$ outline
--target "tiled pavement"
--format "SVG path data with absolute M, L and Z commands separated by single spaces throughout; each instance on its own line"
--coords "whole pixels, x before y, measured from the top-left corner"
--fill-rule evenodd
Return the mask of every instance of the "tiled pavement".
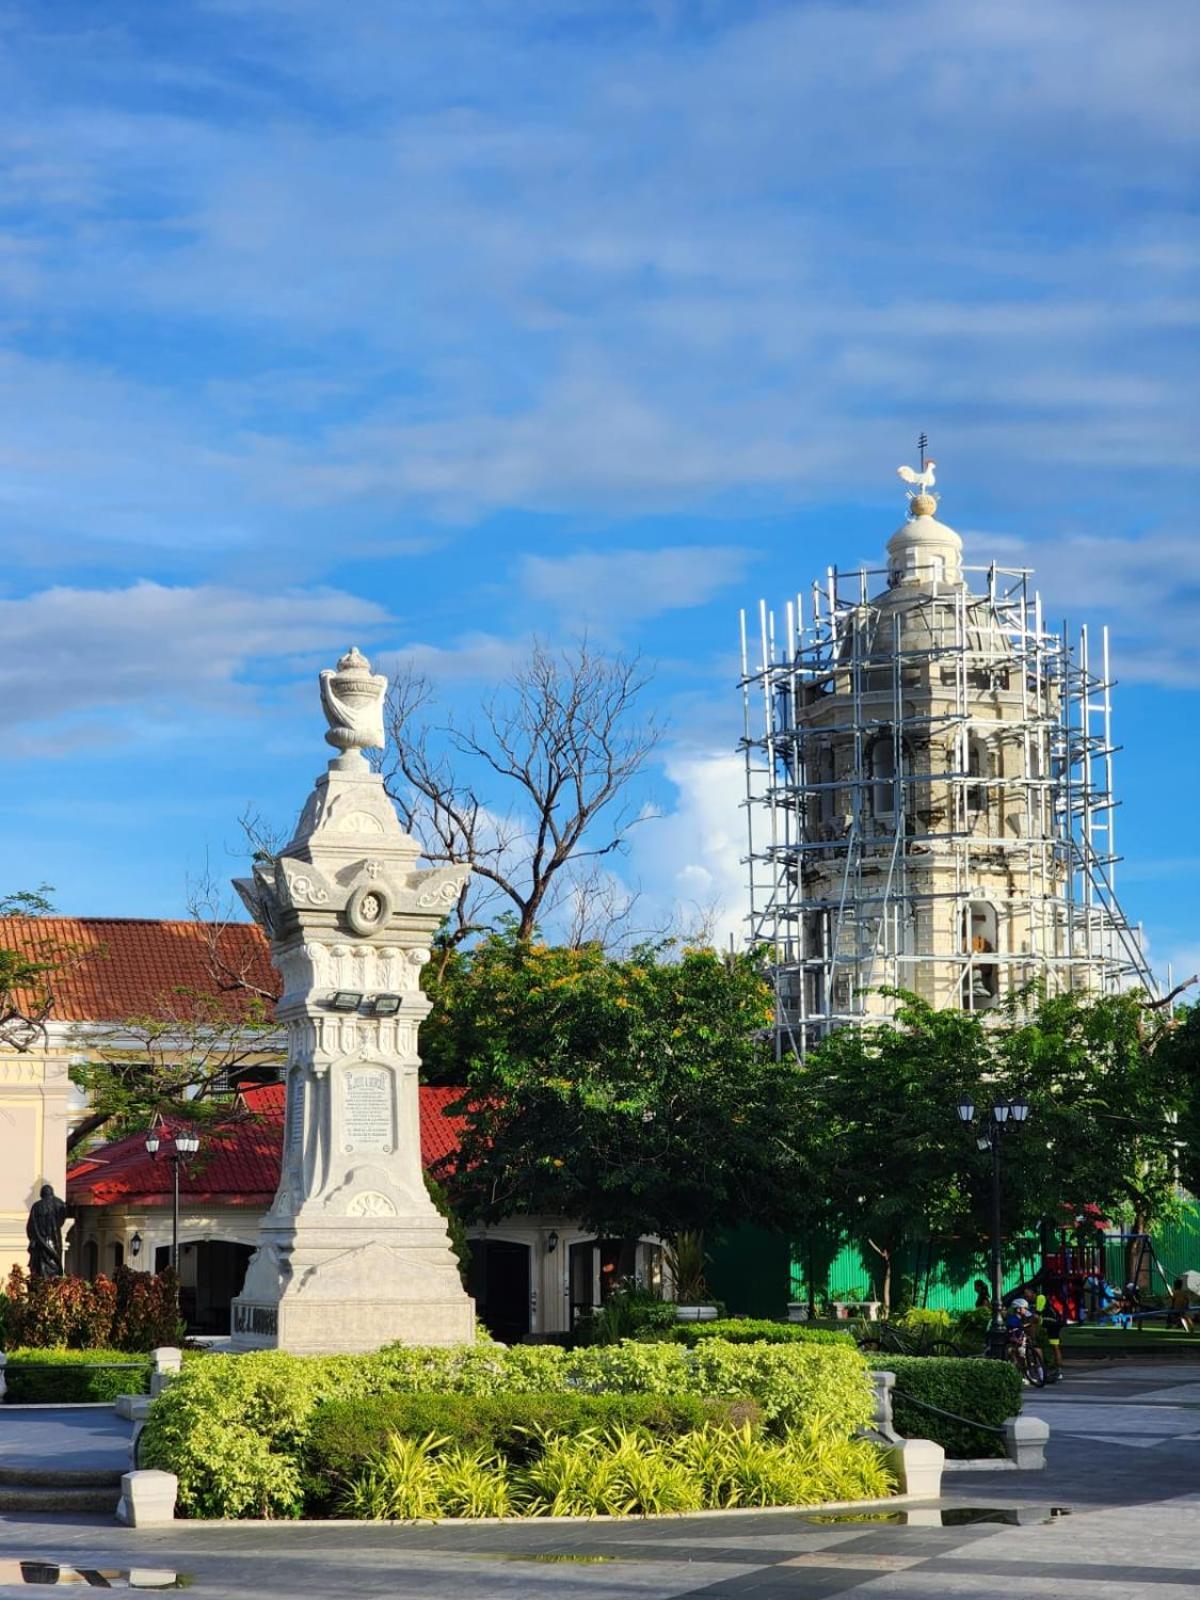
M 1127 1362 L 1079 1366 L 1062 1386 L 1028 1398 L 1027 1409 L 1045 1416 L 1053 1428 L 1048 1469 L 1039 1475 L 995 1472 L 948 1476 L 945 1508 L 1013 1507 L 1021 1522 L 948 1527 L 813 1523 L 795 1512 L 609 1523 L 350 1527 L 190 1525 L 143 1533 L 46 1517 L 0 1527 L 0 1581 L 5 1559 L 37 1557 L 101 1568 L 168 1567 L 189 1574 L 196 1599 L 248 1596 L 260 1600 L 300 1597 L 387 1596 L 391 1600 L 479 1600 L 516 1594 L 559 1600 L 704 1596 L 708 1600 L 819 1600 L 832 1595 L 877 1600 L 1051 1600 L 1145 1600 L 1200 1600 L 1200 1370 L 1170 1362 L 1157 1366 Z M 1052 1507 L 1069 1508 L 1070 1514 L 1049 1520 Z M 0 1596 L 30 1592 L 0 1585 Z

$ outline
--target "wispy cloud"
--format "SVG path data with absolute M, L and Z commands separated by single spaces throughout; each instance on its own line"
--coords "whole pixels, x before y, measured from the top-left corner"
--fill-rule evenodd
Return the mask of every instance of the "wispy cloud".
M 634 623 L 674 610 L 693 608 L 708 601 L 741 578 L 752 553 L 739 547 L 691 545 L 644 550 L 585 551 L 559 558 L 526 556 L 520 566 L 520 581 L 527 595 L 577 628 L 595 624 L 618 631 Z
M 336 654 L 345 649 L 349 634 L 368 640 L 388 619 L 380 605 L 336 590 L 284 591 L 271 595 L 214 586 L 174 587 L 142 581 L 128 588 L 100 590 L 58 586 L 19 600 L 0 600 L 0 633 L 6 645 L 0 664 L 0 719 L 7 725 L 53 731 L 61 719 L 98 718 L 111 739 L 127 736 L 133 717 L 171 722 L 199 704 L 246 712 L 255 704 L 253 676 L 268 666 L 295 669 L 307 656 Z

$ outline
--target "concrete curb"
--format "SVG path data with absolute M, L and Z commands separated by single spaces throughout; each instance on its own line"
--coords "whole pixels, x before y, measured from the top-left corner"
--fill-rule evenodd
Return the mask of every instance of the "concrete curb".
M 333 1529 L 358 1527 L 409 1530 L 415 1527 L 436 1527 L 481 1526 L 512 1527 L 521 1526 L 546 1528 L 554 1526 L 626 1524 L 771 1515 L 809 1516 L 832 1512 L 884 1510 L 929 1503 L 929 1497 L 915 1494 L 898 1494 L 890 1497 L 866 1500 L 826 1502 L 803 1505 L 760 1507 L 739 1507 L 667 1513 L 552 1517 L 468 1517 L 393 1521 L 370 1519 L 207 1519 L 177 1518 L 169 1525 L 176 1531 L 184 1529 L 267 1528 L 292 1529 L 301 1527 Z

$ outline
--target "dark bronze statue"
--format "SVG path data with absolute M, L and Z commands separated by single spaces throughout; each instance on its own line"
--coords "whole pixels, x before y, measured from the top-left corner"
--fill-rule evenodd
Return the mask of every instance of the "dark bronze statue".
M 56 1196 L 51 1184 L 43 1184 L 40 1190 L 40 1198 L 31 1206 L 26 1227 L 31 1277 L 55 1279 L 64 1277 L 63 1248 L 63 1224 L 67 1215 L 67 1208 L 64 1202 Z

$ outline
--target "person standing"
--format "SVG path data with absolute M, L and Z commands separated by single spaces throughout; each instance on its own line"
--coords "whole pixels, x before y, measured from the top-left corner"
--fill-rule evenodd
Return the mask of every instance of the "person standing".
M 1039 1327 L 1039 1333 L 1049 1350 L 1053 1362 L 1055 1381 L 1061 1381 L 1064 1374 L 1062 1348 L 1063 1316 L 1053 1300 L 1040 1291 L 1036 1296 L 1034 1307 Z

